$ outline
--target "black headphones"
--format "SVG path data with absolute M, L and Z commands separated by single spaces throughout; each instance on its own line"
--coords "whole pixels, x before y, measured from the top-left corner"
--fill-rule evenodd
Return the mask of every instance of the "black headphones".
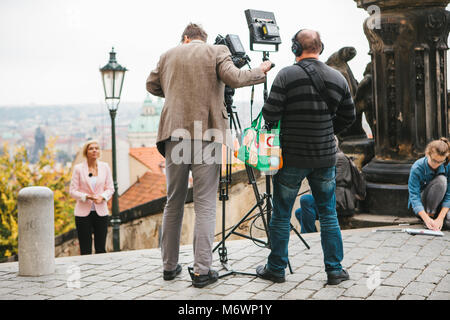
M 303 48 L 301 44 L 297 40 L 297 35 L 302 31 L 306 29 L 301 29 L 293 36 L 292 41 L 292 45 L 291 49 L 292 51 L 295 55 L 297 57 L 301 56 L 303 52 Z M 321 43 L 321 49 L 320 53 L 321 55 L 324 49 L 324 45 L 322 41 Z

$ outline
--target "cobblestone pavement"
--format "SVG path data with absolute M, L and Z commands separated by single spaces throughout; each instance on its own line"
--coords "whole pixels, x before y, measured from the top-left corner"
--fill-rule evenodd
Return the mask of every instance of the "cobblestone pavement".
M 162 276 L 162 263 L 159 249 L 153 249 L 104 254 L 98 255 L 56 258 L 56 274 L 40 277 L 18 277 L 18 262 L 0 264 L 0 300 L 22 299 L 49 300 L 85 299 L 92 300 L 114 299 L 127 300 L 152 300 L 156 299 L 183 300 L 287 300 L 302 299 L 325 300 L 397 299 L 401 300 L 450 299 L 450 232 L 445 232 L 445 237 L 416 236 L 390 231 L 374 233 L 372 229 L 342 230 L 345 254 L 343 265 L 349 271 L 350 279 L 336 286 L 326 286 L 326 275 L 324 271 L 322 250 L 318 233 L 302 235 L 312 249 L 307 249 L 296 235 L 291 235 L 289 253 L 293 274 L 287 270 L 286 283 L 276 284 L 253 276 L 237 274 L 224 277 L 214 284 L 201 289 L 192 286 L 187 267 L 192 265 L 192 246 L 183 246 L 180 253 L 180 262 L 183 266 L 183 272 L 174 281 L 163 281 Z M 259 247 L 249 240 L 227 241 L 229 263 L 235 271 L 254 273 L 256 266 L 265 263 L 269 250 Z M 223 271 L 216 251 L 213 265 L 222 275 Z

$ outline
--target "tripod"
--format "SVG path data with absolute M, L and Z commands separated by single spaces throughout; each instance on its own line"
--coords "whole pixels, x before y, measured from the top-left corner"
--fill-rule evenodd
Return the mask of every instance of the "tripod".
M 252 208 L 231 230 L 227 235 L 225 235 L 226 207 L 226 201 L 229 200 L 229 188 L 232 178 L 232 150 L 227 147 L 226 156 L 226 163 L 225 176 L 223 176 L 222 169 L 220 173 L 220 191 L 219 200 L 222 201 L 222 240 L 213 250 L 213 252 L 219 249 L 219 253 L 220 261 L 227 272 L 218 277 L 221 278 L 229 275 L 238 274 L 257 276 L 256 274 L 243 272 L 238 272 L 231 269 L 228 264 L 227 247 L 226 249 L 225 243 L 226 239 L 233 234 L 252 240 L 267 246 L 267 243 L 259 239 L 253 238 L 244 234 L 239 233 L 235 231 L 252 213 L 255 209 L 259 208 L 259 214 L 261 217 L 263 222 L 267 237 L 269 240 L 268 227 L 267 228 L 268 223 L 265 219 L 263 213 L 264 212 L 263 205 L 268 198 L 267 195 L 260 195 L 256 182 L 256 178 L 253 169 L 247 165 L 245 165 L 246 171 L 249 181 L 252 185 L 256 200 L 256 204 Z M 232 94 L 235 90 L 226 86 L 225 93 L 225 100 L 230 123 L 230 129 L 235 129 L 239 139 L 242 133 L 240 122 L 234 106 L 232 106 Z
M 229 198 L 228 194 L 231 181 L 232 171 L 232 153 L 231 149 L 227 148 L 226 157 L 226 165 L 225 178 L 220 171 L 220 193 L 219 200 L 222 201 L 222 239 L 213 250 L 213 252 L 219 249 L 219 255 L 222 266 L 228 271 L 218 277 L 221 278 L 230 275 L 239 274 L 257 276 L 255 273 L 238 272 L 233 270 L 229 267 L 228 262 L 227 250 L 225 244 L 227 238 L 233 234 L 263 244 L 265 247 L 270 248 L 270 240 L 268 226 L 270 219 L 270 212 L 272 209 L 272 197 L 270 193 L 270 177 L 266 175 L 266 193 L 261 195 L 256 183 L 256 178 L 252 167 L 245 165 L 246 171 L 249 181 L 252 186 L 256 201 L 256 203 L 227 234 L 225 229 L 226 213 L 226 202 Z M 257 217 L 261 217 L 267 237 L 267 242 L 236 232 L 242 223 Z M 239 140 L 241 137 L 242 131 L 238 115 L 234 109 L 232 97 L 234 93 L 234 89 L 226 86 L 225 91 L 225 101 L 229 118 L 231 130 L 235 129 Z M 291 228 L 303 242 L 308 249 L 311 249 L 295 228 L 291 224 Z M 250 215 L 258 208 L 260 212 L 252 216 Z M 293 273 L 290 263 L 288 262 L 290 272 Z M 267 92 L 267 81 L 264 88 Z M 264 216 L 265 209 L 267 220 Z M 266 204 L 264 211 L 264 204 Z

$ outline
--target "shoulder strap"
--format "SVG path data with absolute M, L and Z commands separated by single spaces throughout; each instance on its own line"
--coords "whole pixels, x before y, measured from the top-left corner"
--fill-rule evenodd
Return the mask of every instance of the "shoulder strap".
M 314 68 L 313 63 L 302 60 L 295 64 L 299 66 L 304 70 L 311 80 L 315 88 L 319 94 L 326 103 L 330 114 L 334 117 L 337 109 L 328 94 L 324 81 L 318 71 Z

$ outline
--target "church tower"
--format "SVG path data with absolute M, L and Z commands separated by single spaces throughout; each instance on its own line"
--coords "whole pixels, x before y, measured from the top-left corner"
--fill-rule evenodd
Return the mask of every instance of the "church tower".
M 142 107 L 140 116 L 133 121 L 129 126 L 128 131 L 128 140 L 131 148 L 152 147 L 156 146 L 156 141 L 160 117 L 164 102 L 162 98 L 157 97 L 147 94 L 147 96 Z

